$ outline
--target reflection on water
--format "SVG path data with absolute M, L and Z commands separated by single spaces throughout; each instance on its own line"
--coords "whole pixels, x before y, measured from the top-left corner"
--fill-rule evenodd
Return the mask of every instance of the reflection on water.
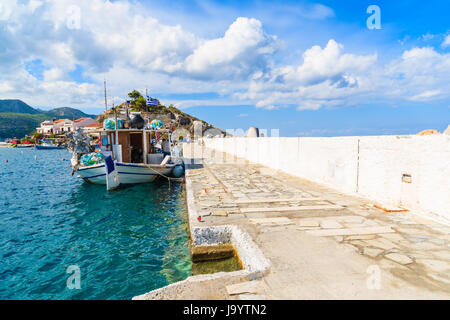
M 126 187 L 112 192 L 106 192 L 105 186 L 88 184 L 70 174 L 69 162 L 60 160 L 71 158 L 66 151 L 54 150 L 18 150 L 2 148 L 0 152 L 0 178 L 2 182 L 0 196 L 0 299 L 127 299 L 189 276 L 191 272 L 191 264 L 187 245 L 188 237 L 184 218 L 185 210 L 182 185 L 172 183 L 170 191 L 166 181 Z M 78 265 L 81 272 L 81 290 L 69 290 L 66 286 L 67 278 L 71 275 L 65 272 L 69 265 Z

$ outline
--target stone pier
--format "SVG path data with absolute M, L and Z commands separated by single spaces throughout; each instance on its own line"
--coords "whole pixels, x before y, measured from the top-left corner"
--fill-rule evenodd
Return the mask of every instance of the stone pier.
M 199 155 L 189 154 L 190 148 L 184 148 L 187 165 L 186 182 L 190 229 L 193 245 L 212 245 L 230 243 L 235 247 L 243 262 L 245 270 L 189 277 L 185 280 L 134 298 L 137 299 L 450 299 L 450 227 L 441 221 L 407 211 L 403 212 L 388 212 L 376 207 L 370 200 L 345 194 L 328 187 L 209 149 L 203 149 Z M 196 164 L 189 164 L 190 159 L 196 159 Z

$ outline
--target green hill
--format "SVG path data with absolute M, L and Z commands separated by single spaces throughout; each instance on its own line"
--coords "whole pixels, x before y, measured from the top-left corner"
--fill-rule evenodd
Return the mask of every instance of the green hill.
M 16 137 L 20 138 L 34 131 L 40 124 L 40 123 L 48 118 L 45 114 L 34 114 L 12 113 L 0 113 L 0 139 L 11 138 Z
M 16 99 L 8 99 L 4 100 L 0 100 L 0 112 L 21 113 L 31 114 L 35 114 L 40 113 L 40 111 L 33 108 L 27 104 L 20 100 Z
M 77 109 L 65 107 L 57 108 L 47 111 L 33 108 L 27 104 L 20 100 L 9 99 L 7 100 L 0 100 L 0 140 L 16 137 L 20 138 L 33 132 L 38 126 L 39 128 L 41 122 L 45 120 L 50 120 L 54 118 L 59 119 L 65 118 L 69 119 L 87 117 L 95 118 L 95 115 L 89 115 Z
M 77 119 L 85 117 L 90 117 L 95 119 L 96 115 L 93 115 L 87 114 L 77 109 L 66 107 L 61 107 L 59 108 L 55 108 L 51 110 L 47 111 L 42 111 L 41 113 L 47 114 L 48 116 L 58 118 L 58 119 L 63 118 L 71 119 L 72 120 L 73 118 Z

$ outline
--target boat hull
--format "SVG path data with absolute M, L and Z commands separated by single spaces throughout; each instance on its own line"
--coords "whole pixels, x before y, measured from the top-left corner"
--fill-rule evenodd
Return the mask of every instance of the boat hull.
M 32 148 L 35 146 L 33 145 L 17 145 L 16 148 Z
M 36 149 L 40 150 L 44 150 L 59 149 L 63 149 L 63 147 L 57 146 L 48 146 L 36 145 L 36 147 L 35 145 Z
M 152 182 L 162 174 L 166 176 L 170 175 L 173 169 L 174 165 L 170 164 L 163 167 L 154 167 L 150 168 L 144 165 L 123 163 L 117 162 L 116 165 L 117 165 L 120 184 L 136 184 Z M 79 168 L 77 172 L 79 177 L 87 182 L 97 184 L 106 184 L 106 175 L 105 164 Z

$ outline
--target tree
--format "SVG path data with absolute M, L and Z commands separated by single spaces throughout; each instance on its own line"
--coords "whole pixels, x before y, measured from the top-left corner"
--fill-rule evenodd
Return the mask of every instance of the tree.
M 128 95 L 131 99 L 135 100 L 142 96 L 139 91 L 135 90 L 131 91 L 133 92 L 128 93 Z
M 134 109 L 138 111 L 147 111 L 146 101 L 139 91 L 135 90 L 131 91 L 133 92 L 128 93 L 128 96 L 132 99 L 131 104 L 132 109 Z

